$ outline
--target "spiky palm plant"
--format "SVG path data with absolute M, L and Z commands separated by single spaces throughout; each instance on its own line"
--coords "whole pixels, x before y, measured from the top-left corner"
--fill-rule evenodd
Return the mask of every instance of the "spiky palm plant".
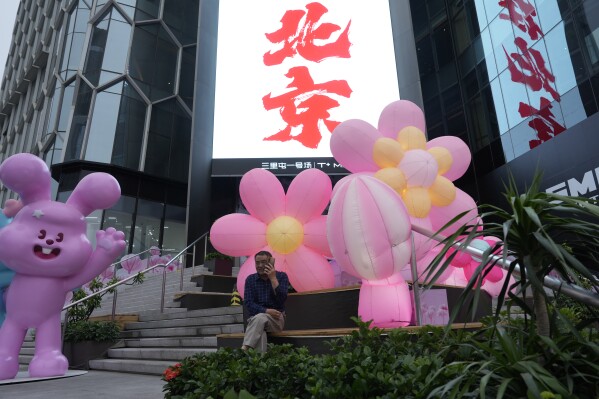
M 498 316 L 506 292 L 519 305 L 530 312 L 536 324 L 537 334 L 549 337 L 551 332 L 550 313 L 542 280 L 552 272 L 556 272 L 564 280 L 572 283 L 580 284 L 579 276 L 589 280 L 593 288 L 597 288 L 597 280 L 588 266 L 598 265 L 599 245 L 599 207 L 596 200 L 580 197 L 570 197 L 540 191 L 541 174 L 536 173 L 531 185 L 523 194 L 519 194 L 514 181 L 511 177 L 504 193 L 508 203 L 507 210 L 491 205 L 480 205 L 482 223 L 478 219 L 460 227 L 456 232 L 443 240 L 444 248 L 429 267 L 427 278 L 440 275 L 456 254 L 451 252 L 447 255 L 452 243 L 459 241 L 464 245 L 468 245 L 475 239 L 493 235 L 501 240 L 483 254 L 482 261 L 469 282 L 459 304 L 464 305 L 465 294 L 472 289 L 477 290 L 472 305 L 476 306 L 482 279 L 497 261 L 492 255 L 496 254 L 511 266 L 508 272 L 511 276 L 516 266 L 520 267 L 520 274 L 514 287 L 509 287 L 509 277 L 505 281 L 502 291 L 498 299 L 497 314 Z M 533 308 L 531 309 L 512 292 L 517 288 L 522 292 L 529 288 L 533 296 Z M 443 228 L 449 226 L 464 215 L 458 215 Z

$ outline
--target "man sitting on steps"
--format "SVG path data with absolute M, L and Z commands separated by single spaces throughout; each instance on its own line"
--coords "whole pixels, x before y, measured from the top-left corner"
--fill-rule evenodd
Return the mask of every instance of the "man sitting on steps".
M 242 349 L 254 348 L 260 352 L 266 352 L 267 339 L 266 332 L 279 332 L 283 330 L 285 321 L 285 306 L 289 285 L 288 276 L 283 272 L 276 271 L 274 266 L 275 260 L 269 251 L 260 251 L 255 256 L 256 273 L 249 275 L 245 281 L 244 298 L 244 304 L 249 316 Z

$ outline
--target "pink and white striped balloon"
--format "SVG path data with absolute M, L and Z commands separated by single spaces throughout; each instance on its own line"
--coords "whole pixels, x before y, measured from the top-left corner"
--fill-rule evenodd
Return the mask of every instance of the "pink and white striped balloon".
M 327 221 L 327 235 L 332 253 L 342 270 L 354 276 L 367 280 L 379 280 L 387 278 L 401 270 L 405 264 L 409 262 L 411 251 L 410 237 L 411 233 L 411 225 L 409 216 L 401 199 L 389 186 L 375 178 L 365 175 L 352 175 L 344 179 L 341 186 L 336 188 L 329 210 Z

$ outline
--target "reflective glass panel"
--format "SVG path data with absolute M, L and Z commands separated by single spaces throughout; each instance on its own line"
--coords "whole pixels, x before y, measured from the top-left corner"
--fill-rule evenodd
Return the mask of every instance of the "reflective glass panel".
M 162 248 L 165 250 L 171 250 L 178 251 L 184 248 L 186 240 L 186 229 L 185 225 L 186 217 L 186 208 L 172 205 L 167 205 L 165 219 L 163 235 Z
M 145 119 L 146 105 L 134 89 L 126 81 L 122 81 L 99 93 L 96 97 L 88 142 L 86 146 L 85 160 L 114 164 L 138 170 L 139 163 Z
M 490 23 L 489 27 L 490 37 L 492 42 L 494 55 L 495 55 L 498 71 L 500 72 L 507 68 L 510 57 L 513 57 L 519 52 L 515 44 L 515 38 L 511 21 L 502 19 L 498 17 Z
M 92 94 L 92 89 L 82 81 L 80 81 L 76 99 L 76 103 L 71 124 L 67 147 L 64 161 L 69 160 L 79 159 L 86 129 Z
M 474 0 L 476 15 L 478 22 L 478 24 L 481 30 L 485 28 L 488 24 L 484 4 L 484 0 Z
M 58 121 L 57 131 L 64 136 L 68 125 L 70 115 L 73 104 L 73 98 L 76 81 L 72 81 L 69 85 L 64 88 L 63 96 L 61 105 L 60 109 L 60 113 Z
M 50 101 L 50 107 L 45 134 L 53 131 L 56 124 L 56 117 L 58 112 L 58 108 L 60 101 L 62 91 L 60 82 L 57 81 L 56 87 L 52 98 Z
M 121 6 L 128 16 L 136 21 L 141 21 L 154 19 L 158 19 L 158 15 L 160 3 L 160 0 L 117 0 L 117 3 Z M 167 0 L 167 4 L 170 0 Z
M 545 39 L 547 55 L 547 61 L 551 66 L 551 70 L 555 78 L 555 85 L 559 94 L 564 94 L 576 85 L 576 79 L 574 67 L 572 62 L 564 28 L 566 26 L 561 21 L 556 27 L 546 34 Z
M 178 48 L 171 40 L 164 28 L 159 24 L 152 24 L 135 27 L 129 65 L 129 72 L 131 77 L 135 79 L 139 86 L 152 101 L 158 100 L 173 94 L 175 84 L 177 64 L 177 56 Z
M 96 245 L 96 235 L 97 231 L 101 229 L 102 213 L 104 212 L 101 210 L 96 210 L 87 216 L 86 215 L 87 229 L 87 235 L 86 233 L 88 239 L 94 248 Z
M 564 121 L 564 127 L 569 127 L 573 126 L 583 120 L 587 118 L 587 112 L 585 111 L 585 107 L 582 100 L 580 92 L 577 86 L 568 92 L 562 95 L 560 101 L 560 105 L 562 110 Z
M 153 106 L 146 153 L 145 170 L 148 173 L 169 178 L 180 181 L 187 182 L 189 152 L 191 129 L 191 119 L 178 104 L 175 100 L 171 100 Z
M 562 20 L 559 6 L 557 0 L 536 0 L 536 9 L 541 26 L 543 32 L 546 33 L 551 30 L 554 26 Z
M 135 227 L 133 235 L 133 252 L 138 253 L 147 249 L 153 246 L 159 247 L 160 239 L 160 228 L 163 211 L 163 204 L 142 199 L 139 199 L 138 204 L 138 209 L 135 222 Z
M 590 62 L 592 75 L 599 72 L 599 3 L 596 1 L 585 1 L 577 10 L 575 13 L 575 17 L 578 28 L 579 35 L 581 35 L 584 50 L 588 61 Z
M 87 28 L 87 24 L 90 16 L 90 9 L 83 1 L 79 1 L 76 7 L 70 13 L 67 32 L 60 70 L 61 77 L 65 80 L 72 75 L 78 70 L 85 38 Z
M 172 31 L 182 45 L 197 43 L 198 10 L 199 12 L 199 0 L 166 0 L 164 6 L 164 12 L 163 19 L 167 25 Z
M 91 42 L 87 56 L 84 74 L 94 85 L 102 84 L 120 75 L 124 72 L 128 50 L 131 31 L 131 26 L 116 9 L 111 8 L 100 21 L 95 24 L 92 30 Z
M 193 100 L 195 84 L 194 85 L 195 72 L 196 46 L 184 48 L 182 54 L 182 62 L 180 76 L 179 91 L 179 95 L 191 110 L 193 107 Z
M 521 104 L 530 104 L 530 101 L 528 97 L 528 93 L 524 84 L 514 82 L 509 70 L 505 70 L 499 77 L 503 97 L 505 101 L 506 115 L 509 128 L 512 128 L 521 123 L 524 118 L 520 114 L 519 109 Z
M 136 199 L 128 196 L 121 196 L 116 204 L 112 207 L 104 212 L 104 216 L 102 228 L 105 230 L 110 227 L 114 228 L 125 233 L 125 239 L 128 245 L 131 239 L 133 214 L 135 211 L 135 205 Z

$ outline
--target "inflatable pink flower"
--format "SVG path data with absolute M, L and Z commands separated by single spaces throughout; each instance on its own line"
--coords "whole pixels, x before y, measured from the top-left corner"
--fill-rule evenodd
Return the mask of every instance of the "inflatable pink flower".
M 334 284 L 334 273 L 326 258 L 331 256 L 326 234 L 326 217 L 322 213 L 330 200 L 332 189 L 330 178 L 324 173 L 316 169 L 306 169 L 295 177 L 286 193 L 278 180 L 272 173 L 262 169 L 253 169 L 244 175 L 240 183 L 240 197 L 249 214 L 229 214 L 217 220 L 213 225 L 210 232 L 211 243 L 219 252 L 232 256 L 249 256 L 241 267 L 237 280 L 238 291 L 243 297 L 245 280 L 247 276 L 255 272 L 254 254 L 261 250 L 266 250 L 272 253 L 276 260 L 275 268 L 288 274 L 292 286 L 299 292 L 332 288 Z
M 452 182 L 463 175 L 468 168 L 471 158 L 467 145 L 459 138 L 452 136 L 440 137 L 427 142 L 425 134 L 425 118 L 421 109 L 410 101 L 400 100 L 390 104 L 383 109 L 378 122 L 378 129 L 364 121 L 356 119 L 346 121 L 337 126 L 331 138 L 330 146 L 335 159 L 351 172 L 369 172 L 392 188 L 401 196 L 409 214 L 417 218 L 426 218 L 433 207 L 443 207 L 452 203 L 456 197 L 457 190 Z

